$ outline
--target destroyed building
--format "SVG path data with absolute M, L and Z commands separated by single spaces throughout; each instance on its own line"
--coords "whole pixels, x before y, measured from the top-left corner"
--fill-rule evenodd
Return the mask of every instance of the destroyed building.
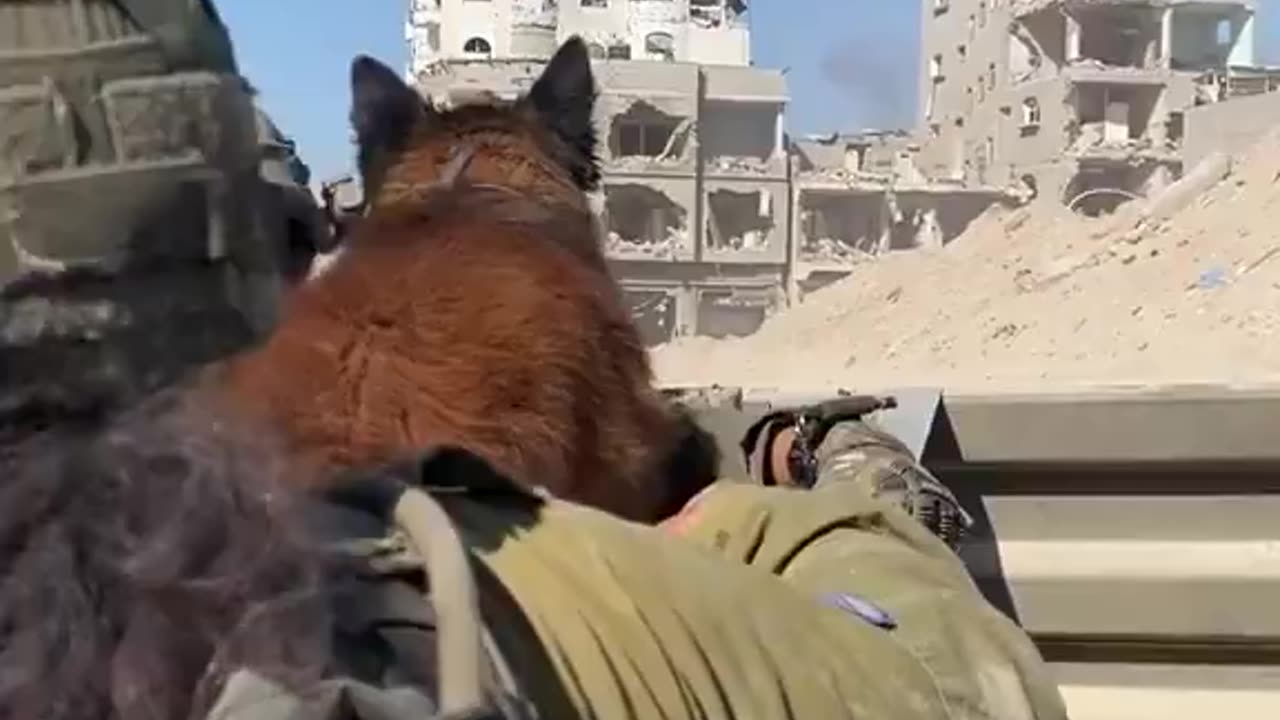
M 958 235 L 973 217 L 1009 194 L 992 183 L 929 180 L 915 167 L 920 148 L 901 133 L 872 133 L 790 143 L 783 130 L 788 88 L 780 71 L 751 67 L 746 3 L 738 0 L 412 0 L 409 13 L 410 75 L 435 101 L 451 104 L 492 97 L 511 99 L 527 89 L 560 42 L 576 33 L 588 42 L 600 91 L 596 117 L 604 179 L 596 201 L 608 257 L 649 343 L 681 335 L 739 335 L 752 333 L 769 313 L 846 274 L 865 254 L 943 244 Z
M 410 0 L 405 35 L 410 47 L 409 76 L 416 77 L 433 65 L 460 60 L 493 59 L 547 59 L 560 43 L 575 33 L 585 39 L 594 59 L 676 61 L 711 64 L 750 65 L 750 37 L 745 0 Z
M 1089 215 L 1108 211 L 1128 199 L 1147 197 L 1182 175 L 1186 163 L 1197 159 L 1187 148 L 1215 145 L 1219 133 L 1247 130 L 1249 111 L 1241 104 L 1221 109 L 1207 107 L 1275 89 L 1278 73 L 1257 66 L 1254 57 L 1255 2 L 1251 0 L 1007 0 L 923 0 L 922 62 L 919 120 L 924 146 L 920 158 L 925 174 L 979 184 L 1021 183 L 1028 192 L 1059 201 Z
M 1007 188 L 927 179 L 916 164 L 919 144 L 905 131 L 856 133 L 798 139 L 792 142 L 793 241 L 794 249 L 791 293 L 797 299 L 847 274 L 853 265 L 887 251 L 940 247 L 954 239 L 993 203 L 1010 203 L 1016 198 Z
M 581 34 L 591 48 L 599 94 L 596 117 L 603 174 L 602 190 L 593 200 L 601 217 L 607 254 L 648 342 L 661 342 L 677 334 L 736 335 L 752 333 L 772 309 L 785 303 L 790 257 L 790 174 L 782 123 L 788 93 L 781 71 L 750 67 L 746 6 L 739 0 L 523 0 L 415 0 L 410 7 L 408 39 L 411 45 L 410 75 L 434 102 L 457 104 L 478 97 L 514 98 L 529 87 L 559 43 L 570 35 Z

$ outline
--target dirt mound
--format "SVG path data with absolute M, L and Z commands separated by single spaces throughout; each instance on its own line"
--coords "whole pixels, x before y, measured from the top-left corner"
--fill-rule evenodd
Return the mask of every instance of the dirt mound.
M 1008 389 L 1044 385 L 1258 382 L 1280 380 L 1280 165 L 1280 132 L 1234 163 L 1227 177 L 1180 201 L 1163 221 L 1142 216 L 1148 206 L 1131 203 L 1113 217 L 1086 219 L 1059 208 L 1026 208 L 988 212 L 945 249 L 888 254 L 857 268 L 852 275 L 810 296 L 804 303 L 770 318 L 756 335 L 736 340 L 686 339 L 655 349 L 654 362 L 662 383 L 816 387 L 835 385 L 867 387 L 926 385 L 965 389 Z

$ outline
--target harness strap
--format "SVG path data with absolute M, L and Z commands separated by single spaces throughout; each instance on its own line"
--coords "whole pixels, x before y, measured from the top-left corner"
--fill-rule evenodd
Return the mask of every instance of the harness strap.
M 472 711 L 486 703 L 482 682 L 486 640 L 478 604 L 478 594 L 470 565 L 469 556 L 457 531 L 444 509 L 427 492 L 411 487 L 404 490 L 391 513 L 395 524 L 405 533 L 409 544 L 425 565 L 432 580 L 429 601 L 434 606 L 438 620 L 438 656 L 442 661 L 439 668 L 439 710 L 445 714 Z

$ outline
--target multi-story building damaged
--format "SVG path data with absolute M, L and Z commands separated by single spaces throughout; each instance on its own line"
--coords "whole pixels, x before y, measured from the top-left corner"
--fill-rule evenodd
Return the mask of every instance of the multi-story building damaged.
M 413 0 L 406 32 L 411 48 L 410 75 L 436 102 L 459 103 L 479 95 L 512 99 L 529 86 L 560 42 L 580 34 L 592 52 L 599 91 L 596 118 L 604 178 L 597 201 L 607 254 L 649 342 L 690 334 L 721 335 L 752 333 L 770 311 L 844 275 L 866 254 L 944 244 L 994 201 L 1008 197 L 1008 191 L 980 181 L 930 180 L 915 168 L 919 145 L 899 134 L 875 134 L 790 142 L 783 131 L 788 92 L 782 72 L 750 66 L 747 7 L 739 0 Z
M 413 77 L 435 63 L 479 59 L 547 59 L 561 41 L 574 34 L 582 36 L 595 59 L 676 61 L 711 64 L 749 65 L 750 40 L 745 3 L 741 0 L 410 0 L 406 36 L 410 46 L 410 72 Z
M 754 331 L 768 311 L 784 301 L 788 266 L 790 186 L 783 122 L 788 93 L 781 72 L 750 67 L 746 5 L 736 0 L 500 0 L 416 0 L 411 6 L 407 35 L 411 44 L 410 74 L 435 101 L 459 102 L 478 93 L 512 98 L 528 87 L 559 42 L 576 33 L 589 43 L 600 93 L 596 116 L 604 181 L 597 199 L 608 255 L 649 341 L 658 342 L 678 334 L 740 334 Z
M 920 121 L 926 139 L 923 160 L 927 173 L 979 183 L 1021 182 L 1029 192 L 1056 199 L 1089 215 L 1107 211 L 1126 200 L 1147 197 L 1183 174 L 1183 142 L 1190 129 L 1186 118 L 1195 108 L 1274 88 L 1275 74 L 1254 62 L 1254 2 L 1250 0 L 1008 0 L 924 0 Z
M 792 174 L 794 263 L 792 292 L 798 297 L 842 277 L 858 262 L 888 251 L 940 247 L 957 237 L 973 220 L 993 204 L 1013 199 L 1009 189 L 955 180 L 930 180 L 917 167 L 918 142 L 903 130 L 799 139 L 793 142 Z

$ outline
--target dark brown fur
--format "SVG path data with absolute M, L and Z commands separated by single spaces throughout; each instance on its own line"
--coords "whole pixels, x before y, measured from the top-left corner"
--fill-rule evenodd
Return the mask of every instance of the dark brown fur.
M 687 463 L 697 428 L 656 393 L 646 352 L 607 267 L 584 193 L 598 181 L 589 113 L 594 92 L 584 47 L 574 39 L 563 48 L 528 96 L 515 104 L 470 107 L 439 114 L 403 94 L 370 60 L 358 60 L 353 71 L 361 166 L 372 208 L 331 270 L 294 294 L 284 322 L 265 347 L 234 362 L 227 377 L 234 399 L 287 432 L 297 450 L 331 470 L 374 464 L 417 450 L 448 444 L 471 450 L 520 483 L 636 519 L 652 521 L 694 487 L 712 479 L 716 464 L 704 453 Z M 432 189 L 457 148 L 473 148 L 475 157 L 457 182 Z M 669 482 L 683 468 L 698 477 Z
M 250 666 L 291 686 L 306 687 L 327 672 L 329 607 L 329 561 L 313 549 L 280 480 L 281 462 L 270 444 L 240 434 L 235 424 L 187 407 L 170 391 L 114 418 L 62 423 L 17 445 L 0 468 L 0 568 L 0 719 L 43 718 L 50 720 L 167 720 L 204 715 L 231 667 Z

